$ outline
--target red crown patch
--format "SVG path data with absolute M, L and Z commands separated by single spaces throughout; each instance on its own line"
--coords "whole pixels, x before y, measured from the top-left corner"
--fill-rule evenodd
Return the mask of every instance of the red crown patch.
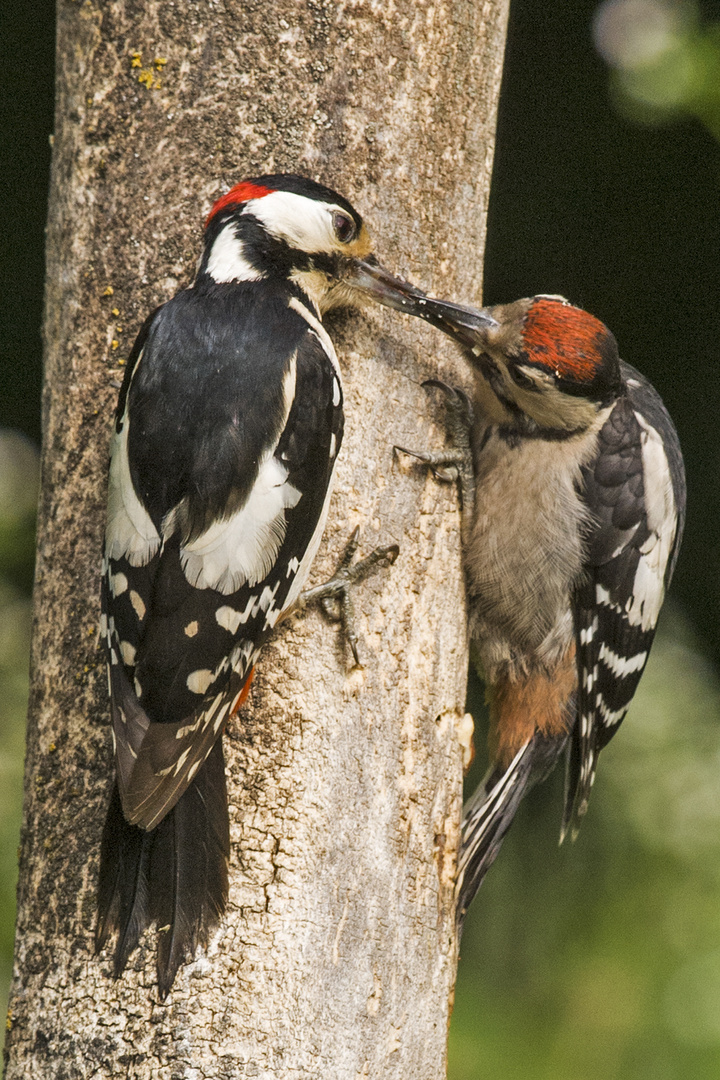
M 568 305 L 556 300 L 540 298 L 533 302 L 526 317 L 523 332 L 523 338 L 529 359 L 548 367 L 561 377 L 578 382 L 591 381 L 605 362 L 601 346 L 610 333 L 602 322 L 584 310 Z
M 252 199 L 260 198 L 271 193 L 272 189 L 246 181 L 236 185 L 215 202 L 205 222 L 205 230 L 215 216 L 228 206 L 239 205 Z

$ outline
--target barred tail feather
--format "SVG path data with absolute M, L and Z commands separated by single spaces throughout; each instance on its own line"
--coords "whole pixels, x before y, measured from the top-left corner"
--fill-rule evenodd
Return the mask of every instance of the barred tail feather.
M 217 925 L 226 905 L 228 889 L 229 827 L 222 743 L 218 741 L 186 792 L 156 828 L 148 833 L 125 821 L 117 785 L 113 791 L 102 841 L 98 899 L 98 918 L 95 939 L 96 951 L 100 951 L 113 933 L 117 933 L 114 963 L 114 976 L 119 978 L 145 929 L 154 921 L 158 929 L 157 973 L 160 999 L 167 997 L 180 965 L 191 958 L 199 944 L 207 944 L 209 932 Z
M 466 805 L 461 830 L 461 838 L 456 889 L 456 920 L 461 929 L 467 911 L 485 876 L 496 857 L 521 801 L 528 790 L 547 776 L 554 766 L 565 745 L 566 736 L 548 739 L 537 733 L 521 748 L 507 767 L 494 765 Z
M 591 725 L 588 718 L 581 716 L 569 740 L 566 753 L 565 787 L 563 812 L 560 837 L 560 844 L 564 841 L 568 833 L 573 841 L 577 838 L 582 820 L 587 810 L 592 787 L 594 782 L 599 751 L 596 728 Z

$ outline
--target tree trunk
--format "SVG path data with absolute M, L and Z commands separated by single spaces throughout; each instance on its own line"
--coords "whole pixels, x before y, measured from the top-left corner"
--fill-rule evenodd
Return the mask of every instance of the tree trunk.
M 456 378 L 453 354 L 429 329 L 377 310 L 328 318 L 346 380 L 346 432 L 330 520 L 312 580 L 328 575 L 354 525 L 362 525 L 362 553 L 378 543 L 400 543 L 399 561 L 355 590 L 364 671 L 354 674 L 338 632 L 313 611 L 282 626 L 263 653 L 249 703 L 226 735 L 232 838 L 229 909 L 207 952 L 182 969 L 165 1004 L 158 1003 L 154 971 L 155 933 L 148 933 L 119 981 L 112 981 L 109 957 L 92 955 L 99 843 L 112 772 L 106 682 L 96 629 L 109 429 L 123 361 L 145 314 L 191 280 L 204 216 L 214 197 L 244 177 L 275 171 L 301 171 L 345 193 L 365 216 L 385 265 L 441 295 L 478 301 L 507 0 L 299 0 L 202 2 L 59 0 L 57 107 L 49 227 L 45 324 L 44 479 L 40 515 L 30 709 L 15 974 L 8 1021 L 7 1080 L 86 1077 L 191 1078 L 439 1078 L 445 1075 L 445 1044 L 456 966 L 452 892 L 461 799 L 460 719 L 464 712 L 466 653 L 457 502 L 453 489 L 394 459 L 392 446 L 442 444 L 444 419 L 419 385 L 431 373 Z

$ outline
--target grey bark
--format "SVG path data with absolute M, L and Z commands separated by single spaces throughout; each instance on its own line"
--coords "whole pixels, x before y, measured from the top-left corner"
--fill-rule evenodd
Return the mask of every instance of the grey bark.
M 181 970 L 167 1002 L 159 1005 L 154 984 L 154 934 L 147 935 L 120 981 L 112 982 L 108 956 L 94 957 L 92 941 L 99 839 L 112 776 L 104 668 L 96 631 L 108 437 L 121 363 L 145 314 L 191 280 L 203 219 L 214 197 L 244 177 L 275 171 L 303 171 L 349 195 L 366 218 L 384 263 L 438 294 L 478 301 L 507 0 L 300 0 L 201 2 L 59 0 L 56 122 L 48 237 L 43 465 L 16 965 L 8 1023 L 7 1080 L 86 1077 L 189 1078 L 439 1078 L 445 1075 L 445 1045 L 456 966 L 452 892 L 461 798 L 459 720 L 463 717 L 466 655 L 456 493 L 393 458 L 392 444 L 429 445 L 443 440 L 442 417 L 419 385 L 430 373 L 455 378 L 453 352 L 427 329 L 387 312 L 367 311 L 328 319 L 346 377 L 346 433 L 331 516 L 312 580 L 326 576 L 354 525 L 362 525 L 362 548 L 398 541 L 402 554 L 392 570 L 369 579 L 356 593 L 364 671 L 353 674 L 339 634 L 312 611 L 282 627 L 263 654 L 250 702 L 226 736 L 233 848 L 229 910 L 207 953 Z

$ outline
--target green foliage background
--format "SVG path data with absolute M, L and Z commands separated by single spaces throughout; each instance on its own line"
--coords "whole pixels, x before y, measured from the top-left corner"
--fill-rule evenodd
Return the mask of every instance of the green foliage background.
M 720 37 L 713 5 L 674 4 L 682 28 L 669 49 L 641 65 L 607 68 L 592 47 L 593 0 L 513 0 L 500 117 L 486 259 L 486 302 L 493 303 L 539 292 L 563 294 L 609 323 L 619 341 L 622 356 L 643 370 L 660 390 L 678 426 L 688 465 L 689 511 L 685 543 L 672 593 L 641 688 L 618 738 L 604 751 L 589 814 L 577 844 L 557 848 L 562 778 L 557 776 L 529 796 L 467 920 L 450 1042 L 450 1080 L 698 1080 L 720 1076 L 720 690 L 716 665 L 720 656 L 718 519 L 720 307 L 717 302 L 720 241 L 720 147 Z M 0 391 L 0 1000 L 11 965 L 30 612 L 33 510 L 37 480 L 43 239 L 53 92 L 53 10 L 50 0 L 19 0 L 1 12 L 7 60 L 0 68 L 2 115 L 0 173 L 3 195 Z M 482 690 L 471 680 L 470 701 L 482 746 Z M 480 759 L 467 783 L 476 783 L 483 767 Z

